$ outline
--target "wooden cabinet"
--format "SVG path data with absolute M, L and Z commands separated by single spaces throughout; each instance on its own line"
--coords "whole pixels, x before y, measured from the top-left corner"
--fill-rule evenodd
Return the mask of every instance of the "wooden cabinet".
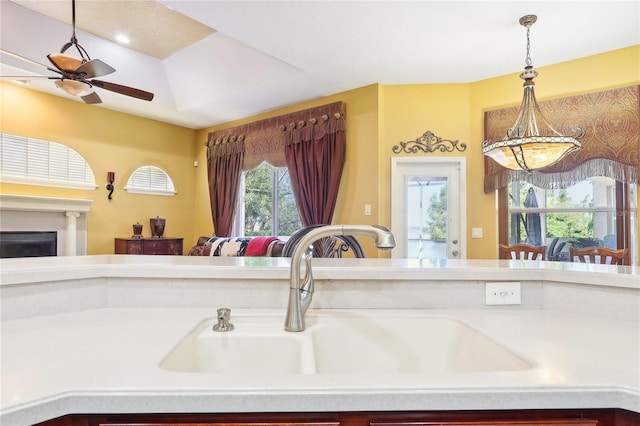
M 216 426 L 445 426 L 640 426 L 640 413 L 617 409 L 569 409 L 567 410 L 503 410 L 481 411 L 424 411 L 402 412 L 351 412 L 281 413 L 155 414 L 100 414 L 68 415 L 35 425 L 37 426 Z
M 183 238 L 144 238 L 140 239 L 126 238 L 115 238 L 115 254 L 162 255 L 183 255 Z

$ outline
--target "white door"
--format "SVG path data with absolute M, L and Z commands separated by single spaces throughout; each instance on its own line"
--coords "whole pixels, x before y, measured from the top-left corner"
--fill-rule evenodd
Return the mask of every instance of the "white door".
M 395 236 L 397 245 L 392 251 L 392 258 L 431 259 L 447 259 L 466 258 L 466 161 L 465 157 L 423 158 L 394 157 L 391 166 L 391 229 Z

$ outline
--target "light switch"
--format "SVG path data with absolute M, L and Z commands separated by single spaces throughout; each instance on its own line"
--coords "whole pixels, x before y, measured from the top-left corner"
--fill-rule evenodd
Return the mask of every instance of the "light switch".
M 472 228 L 472 230 L 471 234 L 472 238 L 483 238 L 483 228 Z
M 371 206 L 370 204 L 365 204 L 364 207 L 364 215 L 366 216 L 370 216 L 372 215 L 372 211 Z

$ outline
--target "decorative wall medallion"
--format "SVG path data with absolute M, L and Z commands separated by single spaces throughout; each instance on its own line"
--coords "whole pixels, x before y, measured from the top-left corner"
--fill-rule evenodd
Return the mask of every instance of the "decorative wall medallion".
M 393 153 L 397 154 L 403 152 L 411 154 L 419 153 L 417 152 L 420 151 L 431 153 L 437 150 L 441 152 L 452 152 L 455 150 L 462 152 L 466 150 L 467 146 L 465 143 L 461 143 L 457 140 L 454 141 L 440 138 L 430 131 L 426 131 L 423 135 L 415 140 L 400 143 L 392 148 Z

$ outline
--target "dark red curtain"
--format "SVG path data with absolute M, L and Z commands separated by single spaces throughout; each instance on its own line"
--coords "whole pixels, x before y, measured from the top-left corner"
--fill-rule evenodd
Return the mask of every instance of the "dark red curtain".
M 346 136 L 344 124 L 344 114 L 336 113 L 330 116 L 324 115 L 318 119 L 292 124 L 287 131 L 287 138 L 285 146 L 285 156 L 294 194 L 298 207 L 303 227 L 318 224 L 331 224 L 336 202 L 345 160 L 346 148 Z
M 244 139 L 237 140 L 233 138 L 230 140 L 226 139 L 215 141 L 209 144 L 207 149 L 208 181 L 212 218 L 216 236 L 223 237 L 231 236 L 238 195 L 244 155 Z
M 212 216 L 217 236 L 227 236 L 231 233 L 242 170 L 250 170 L 264 161 L 276 166 L 287 165 L 291 177 L 294 194 L 304 226 L 315 224 L 331 224 L 345 158 L 345 105 L 342 101 L 332 103 L 209 133 L 207 142 L 208 174 Z

